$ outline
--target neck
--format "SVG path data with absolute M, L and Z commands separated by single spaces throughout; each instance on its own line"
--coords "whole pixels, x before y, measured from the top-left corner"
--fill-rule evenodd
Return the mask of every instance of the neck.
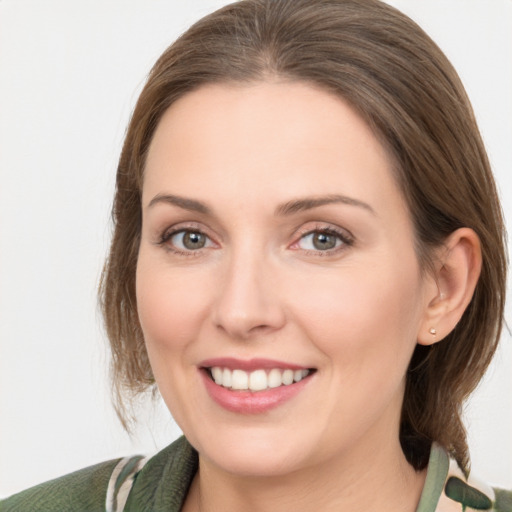
M 200 457 L 199 469 L 190 491 L 184 512 L 218 512 L 228 510 L 243 510 L 251 512 L 264 512 L 275 510 L 286 512 L 300 512 L 315 509 L 327 512 L 343 510 L 358 512 L 373 510 L 384 512 L 414 512 L 418 504 L 427 471 L 417 472 L 406 461 L 398 439 L 374 447 L 366 446 L 359 448 L 355 447 L 344 454 L 323 462 L 322 467 L 310 466 L 285 475 L 259 476 L 242 476 L 229 473 Z

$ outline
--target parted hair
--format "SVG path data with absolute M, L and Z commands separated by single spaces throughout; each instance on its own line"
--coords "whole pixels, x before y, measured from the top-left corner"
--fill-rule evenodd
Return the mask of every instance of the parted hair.
M 129 405 L 135 395 L 156 388 L 137 314 L 135 279 L 141 228 L 141 193 L 147 152 L 162 115 L 178 98 L 208 83 L 251 83 L 272 79 L 309 83 L 339 96 L 357 111 L 385 147 L 394 166 L 395 178 L 407 203 L 415 230 L 416 253 L 424 271 L 430 271 L 433 253 L 453 231 L 464 226 L 473 229 L 480 238 L 483 264 L 474 295 L 460 322 L 445 339 L 429 347 L 417 345 L 407 372 L 399 438 L 406 458 L 417 470 L 427 466 L 431 442 L 438 442 L 467 470 L 469 462 L 466 434 L 461 417 L 464 401 L 480 381 L 495 351 L 502 327 L 506 282 L 506 243 L 503 219 L 494 180 L 472 108 L 457 73 L 440 49 L 419 26 L 399 11 L 377 0 L 240 0 L 201 19 L 167 49 L 152 68 L 130 120 L 118 166 L 113 212 L 113 237 L 98 293 L 112 353 L 112 377 L 115 407 L 124 426 L 128 429 L 132 418 Z

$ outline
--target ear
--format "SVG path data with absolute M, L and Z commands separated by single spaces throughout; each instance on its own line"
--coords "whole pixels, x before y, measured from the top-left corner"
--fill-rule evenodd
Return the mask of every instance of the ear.
M 470 302 L 480 275 L 482 260 L 479 236 L 470 228 L 460 228 L 451 234 L 437 253 L 434 274 L 426 287 L 427 291 L 425 312 L 418 336 L 418 343 L 424 345 L 431 345 L 441 340 L 449 334 L 456 326 Z

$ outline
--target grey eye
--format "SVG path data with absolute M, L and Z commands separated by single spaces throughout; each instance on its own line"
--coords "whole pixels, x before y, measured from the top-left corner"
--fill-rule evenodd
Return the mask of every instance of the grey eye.
M 309 250 L 325 251 L 336 248 L 341 245 L 342 241 L 338 235 L 332 234 L 327 232 L 315 231 L 317 232 L 312 232 L 303 236 L 300 241 L 299 244 L 302 249 Z
M 338 240 L 338 237 L 330 234 L 324 233 L 314 233 L 312 242 L 314 247 L 319 250 L 325 250 L 335 248 Z
M 207 236 L 200 232 L 194 231 L 180 231 L 171 236 L 171 243 L 179 249 L 191 251 L 198 250 L 203 248 L 207 246 L 209 240 Z

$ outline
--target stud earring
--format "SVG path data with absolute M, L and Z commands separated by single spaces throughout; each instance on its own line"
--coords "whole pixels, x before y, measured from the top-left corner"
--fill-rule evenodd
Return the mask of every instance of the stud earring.
M 430 328 L 429 333 L 434 336 L 438 333 L 437 332 L 435 328 Z

